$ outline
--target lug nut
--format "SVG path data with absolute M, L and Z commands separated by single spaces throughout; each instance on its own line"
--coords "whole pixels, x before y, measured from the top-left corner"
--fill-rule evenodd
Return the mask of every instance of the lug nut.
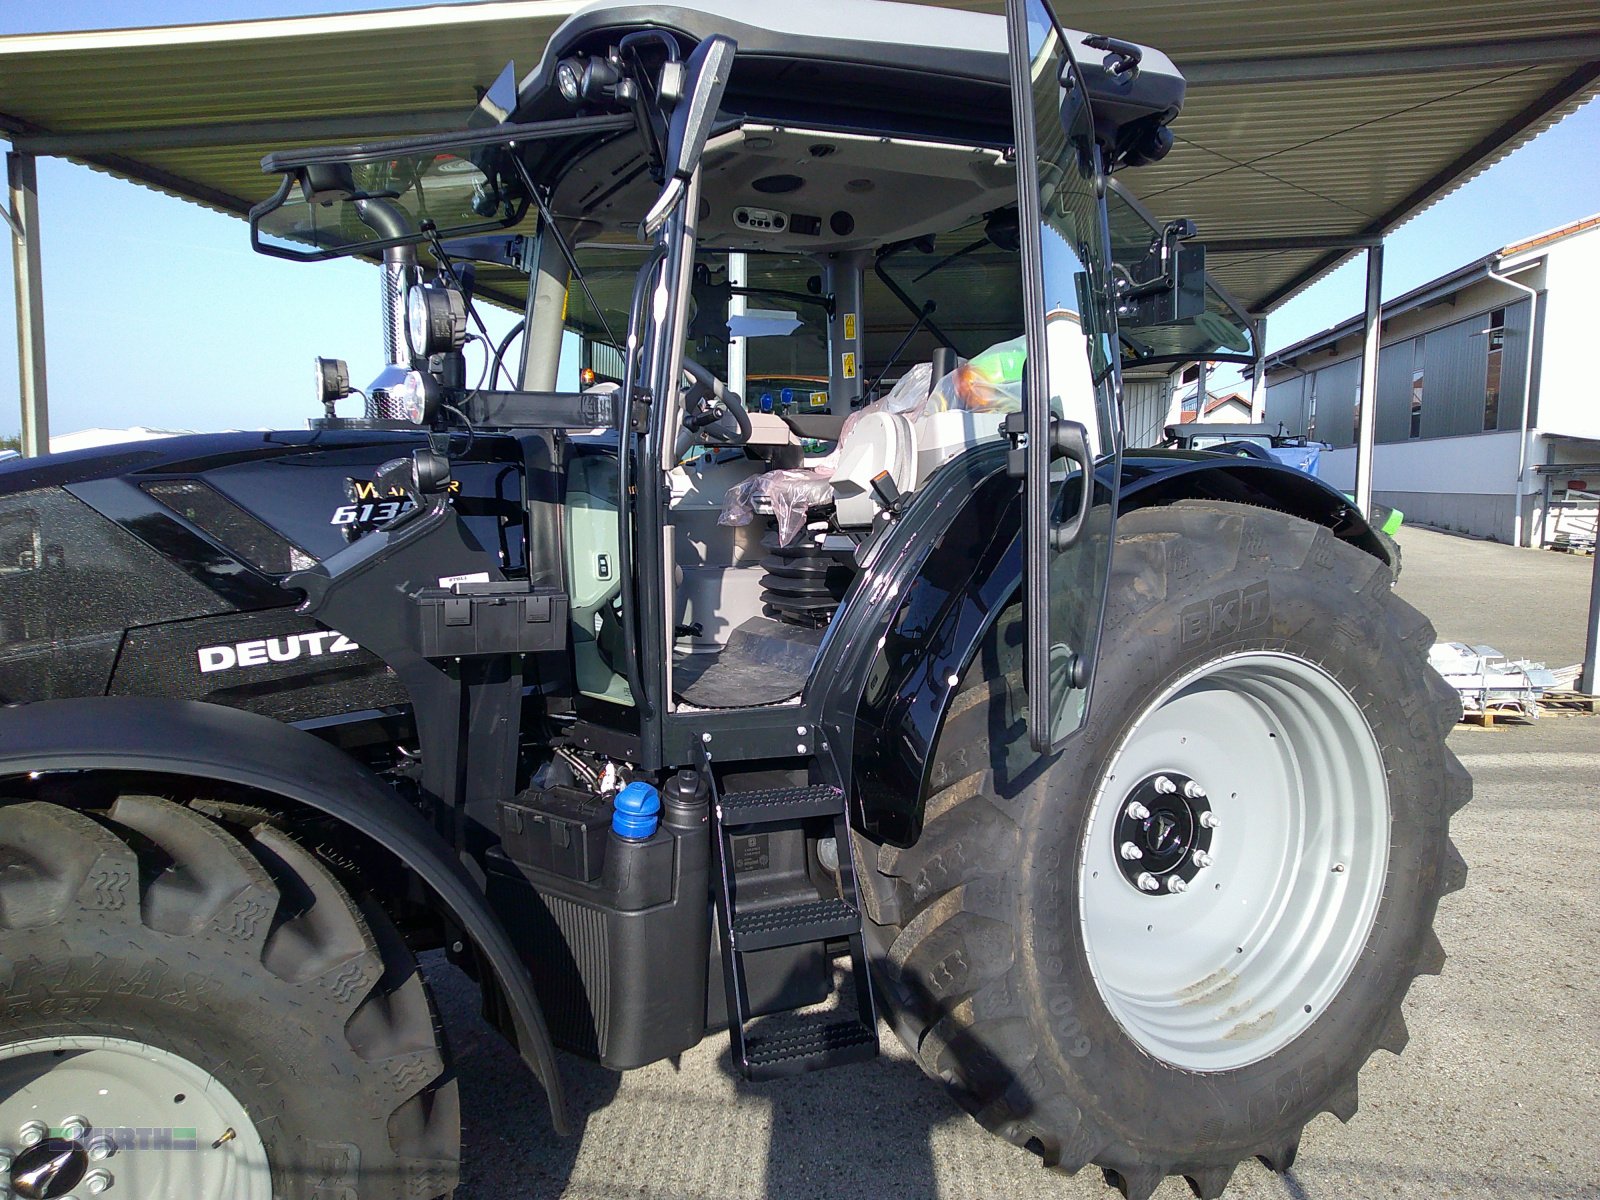
M 1148 819 L 1150 815 L 1149 809 L 1137 800 L 1129 803 L 1125 811 L 1127 816 L 1132 820 L 1141 821 Z
M 1173 894 L 1180 894 L 1186 891 L 1188 885 L 1184 879 L 1177 875 L 1173 875 L 1168 877 L 1166 885 L 1168 891 Z
M 105 1134 L 100 1134 L 89 1142 L 87 1148 L 90 1159 L 96 1161 L 102 1161 L 112 1156 L 116 1151 L 116 1146 L 111 1137 Z
M 77 1141 L 86 1136 L 90 1128 L 87 1118 L 75 1115 L 63 1118 L 60 1125 L 62 1137 L 71 1141 Z
M 1174 794 L 1177 790 L 1177 786 L 1167 777 L 1163 775 L 1156 777 L 1153 783 L 1154 790 L 1161 794 Z
M 1137 860 L 1142 858 L 1142 852 L 1139 847 L 1130 841 L 1126 841 L 1120 846 L 1119 851 L 1122 858 L 1126 860 Z
M 1192 860 L 1197 868 L 1203 869 L 1209 866 L 1213 861 L 1211 856 L 1205 851 L 1197 849 L 1192 852 Z
M 1190 799 L 1201 799 L 1206 798 L 1207 794 L 1205 789 L 1197 782 L 1193 780 L 1189 780 L 1184 784 L 1183 791 L 1184 795 Z
M 1136 882 L 1140 890 L 1147 892 L 1154 892 L 1159 890 L 1160 885 L 1155 876 L 1148 872 L 1142 872 L 1137 877 Z
M 1200 814 L 1199 821 L 1202 826 L 1209 829 L 1215 828 L 1221 823 L 1214 813 L 1209 810 Z
M 88 1173 L 83 1180 L 83 1184 L 90 1193 L 99 1194 L 107 1190 L 113 1184 L 113 1178 L 109 1172 L 104 1170 L 95 1170 Z
M 0 1151 L 0 1176 L 9 1173 L 12 1161 L 12 1157 L 8 1152 Z M 0 1196 L 4 1196 L 8 1184 L 7 1180 L 0 1178 Z
M 42 1141 L 48 1134 L 48 1128 L 40 1121 L 30 1121 L 23 1124 L 19 1129 L 19 1141 L 23 1147 L 30 1147 Z

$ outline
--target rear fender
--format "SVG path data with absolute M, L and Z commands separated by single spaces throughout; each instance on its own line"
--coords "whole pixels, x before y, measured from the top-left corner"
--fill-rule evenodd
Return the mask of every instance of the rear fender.
M 920 836 L 934 745 L 951 701 L 976 655 L 988 644 L 1001 612 L 1019 597 L 1022 579 L 1020 487 L 1005 473 L 1005 446 L 994 443 L 975 448 L 939 472 L 915 496 L 895 525 L 879 535 L 821 650 L 813 675 L 812 694 L 821 696 L 822 725 L 830 732 L 832 754 L 856 801 L 855 824 L 875 841 L 908 847 Z M 1205 453 L 1131 451 L 1124 459 L 1119 512 L 1188 499 L 1226 500 L 1276 509 L 1330 528 L 1339 537 L 1392 565 L 1390 547 L 1342 494 L 1316 478 L 1281 464 Z
M 312 735 L 255 714 L 205 703 L 157 698 L 98 697 L 48 701 L 0 709 L 0 777 L 39 771 L 133 771 L 226 781 L 296 801 L 328 814 L 391 853 L 426 884 L 441 909 L 467 934 L 492 972 L 511 1013 L 520 1054 L 546 1090 L 556 1131 L 568 1133 L 570 1126 L 546 1024 L 528 974 L 511 941 L 473 879 L 422 815 L 355 761 Z

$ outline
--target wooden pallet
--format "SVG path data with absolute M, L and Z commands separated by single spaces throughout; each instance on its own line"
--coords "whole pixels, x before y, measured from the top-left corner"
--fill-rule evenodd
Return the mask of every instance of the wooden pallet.
M 1519 710 L 1506 708 L 1471 712 L 1464 712 L 1460 723 L 1474 725 L 1490 731 L 1508 723 L 1515 724 L 1528 724 L 1528 718 Z
M 1540 705 L 1542 711 L 1560 713 L 1577 713 L 1593 715 L 1597 712 L 1597 702 L 1600 698 L 1575 691 L 1562 691 L 1548 690 L 1541 696 Z

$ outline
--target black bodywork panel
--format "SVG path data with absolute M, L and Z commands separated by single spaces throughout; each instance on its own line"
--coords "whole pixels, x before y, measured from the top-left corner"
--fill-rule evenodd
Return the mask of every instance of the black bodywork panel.
M 284 576 L 337 552 L 403 502 L 377 493 L 371 482 L 381 464 L 428 444 L 422 432 L 290 432 L 202 434 L 17 461 L 0 466 L 0 703 L 99 695 L 158 695 L 223 704 L 294 723 L 379 713 L 407 702 L 406 690 L 380 658 L 295 610 L 300 596 L 280 583 Z M 524 448 L 513 436 L 480 435 L 455 461 L 455 505 L 467 528 L 515 575 L 526 573 L 522 496 Z
M 993 442 L 949 464 L 920 489 L 898 522 L 880 535 L 822 650 L 811 679 L 824 726 L 832 733 L 835 760 L 847 774 L 860 828 L 876 840 L 906 847 L 919 839 L 932 752 L 946 711 L 965 671 L 1005 607 L 1019 595 L 1022 579 L 1020 487 L 1005 471 L 1005 445 Z M 1119 512 L 1192 498 L 1226 500 L 1284 511 L 1331 529 L 1342 539 L 1389 563 L 1389 548 L 1344 496 L 1318 479 L 1279 464 L 1198 452 L 1128 450 L 1123 458 Z

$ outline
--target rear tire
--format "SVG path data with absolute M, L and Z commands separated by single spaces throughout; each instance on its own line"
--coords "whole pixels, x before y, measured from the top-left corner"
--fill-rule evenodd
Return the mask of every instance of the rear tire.
M 0 990 L 6 1021 L 0 1036 L 0 1145 L 15 1172 L 55 1155 L 53 1170 L 110 1172 L 119 1194 L 247 1200 L 345 1198 L 349 1200 L 417 1200 L 449 1194 L 459 1175 L 459 1120 L 455 1079 L 447 1069 L 430 1000 L 409 949 L 376 904 L 355 902 L 311 853 L 270 824 L 236 834 L 190 808 L 149 796 L 122 796 L 106 813 L 92 815 L 50 803 L 20 802 L 0 806 Z M 41 1142 L 34 1119 L 52 1127 Z
M 907 1045 L 983 1124 L 1069 1173 L 1095 1163 L 1126 1197 L 1145 1200 L 1168 1174 L 1184 1175 L 1201 1198 L 1220 1196 L 1238 1162 L 1253 1155 L 1280 1172 L 1292 1165 L 1304 1123 L 1325 1109 L 1348 1121 L 1357 1107 L 1357 1072 L 1375 1050 L 1404 1048 L 1401 1003 L 1415 975 L 1439 972 L 1445 959 L 1431 927 L 1439 895 L 1462 887 L 1466 868 L 1448 838 L 1448 817 L 1470 797 L 1470 780 L 1443 740 L 1458 715 L 1454 696 L 1426 664 L 1432 626 L 1393 594 L 1389 569 L 1321 527 L 1272 511 L 1221 503 L 1189 502 L 1131 513 L 1121 520 L 1088 723 L 1056 759 L 1040 761 L 1027 744 L 1019 611 L 1005 613 L 953 701 L 935 751 L 923 835 L 911 849 L 880 848 L 876 866 L 891 880 L 900 921 L 877 929 L 889 1011 Z M 1126 815 L 1130 804 L 1146 801 L 1147 823 Z M 1181 786 L 1192 779 L 1206 795 L 1186 800 Z M 1185 850 L 1159 840 L 1170 824 Z

